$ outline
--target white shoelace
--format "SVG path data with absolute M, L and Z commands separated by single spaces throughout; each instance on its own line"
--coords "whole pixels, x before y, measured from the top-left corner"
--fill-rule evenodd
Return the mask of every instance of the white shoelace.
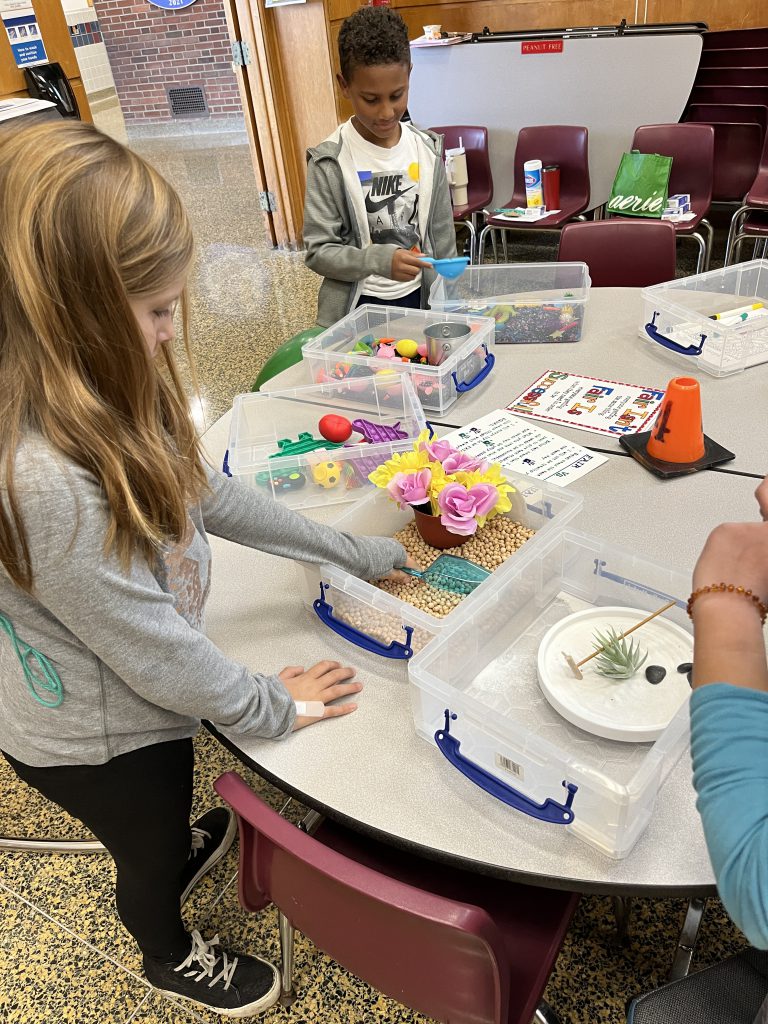
M 211 839 L 211 834 L 206 831 L 193 826 L 191 829 L 191 849 L 188 859 L 191 859 L 197 856 L 198 851 L 204 848 L 206 838 Z
M 230 964 L 227 952 L 223 951 L 216 953 L 213 948 L 219 943 L 218 933 L 209 941 L 204 940 L 199 931 L 193 930 L 191 934 L 192 940 L 192 948 L 186 959 L 173 970 L 177 972 L 183 971 L 186 978 L 193 978 L 196 983 L 205 978 L 212 978 L 207 987 L 211 988 L 220 981 L 224 979 L 224 990 L 228 989 L 233 977 L 238 961 L 236 956 Z M 218 974 L 213 973 L 220 958 L 222 959 L 222 967 Z

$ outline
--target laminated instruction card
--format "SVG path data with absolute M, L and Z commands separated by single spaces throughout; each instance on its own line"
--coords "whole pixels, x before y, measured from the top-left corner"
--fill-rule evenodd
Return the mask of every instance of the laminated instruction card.
M 657 389 L 548 369 L 506 408 L 517 415 L 612 436 L 641 432 L 649 428 L 661 405 L 665 392 Z
M 501 463 L 505 468 L 536 478 L 564 485 L 606 462 L 606 457 L 537 427 L 505 410 L 498 410 L 446 435 L 444 439 L 469 455 Z

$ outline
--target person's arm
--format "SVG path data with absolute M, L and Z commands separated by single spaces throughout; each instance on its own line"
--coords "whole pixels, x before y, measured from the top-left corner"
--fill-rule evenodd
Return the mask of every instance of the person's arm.
M 691 697 L 691 738 L 695 788 L 698 795 L 697 803 L 720 896 L 729 915 L 755 947 L 768 950 L 768 692 L 725 684 L 712 684 L 700 687 Z
M 334 174 L 336 167 L 330 160 L 319 163 L 310 158 L 307 167 L 307 179 L 305 195 L 303 236 L 306 249 L 305 263 L 308 268 L 323 277 L 350 282 L 361 280 L 373 274 L 391 278 L 393 259 L 398 247 L 393 244 L 371 244 L 362 248 L 343 241 L 343 210 L 348 206 L 340 174 Z
M 202 499 L 201 506 L 206 529 L 213 535 L 280 556 L 317 564 L 326 562 L 339 566 L 354 575 L 367 579 L 379 578 L 406 564 L 407 555 L 401 544 L 391 538 L 354 536 L 314 522 L 276 502 L 268 495 L 206 467 L 211 492 Z
M 757 608 L 744 594 L 718 591 L 698 594 L 693 603 L 694 643 L 693 694 L 691 700 L 691 740 L 697 803 L 719 891 L 726 909 L 755 947 L 768 948 L 768 666 L 761 618 Z M 768 593 L 768 523 L 741 523 L 720 525 L 710 536 L 694 571 L 693 590 L 723 582 L 750 589 L 764 602 Z

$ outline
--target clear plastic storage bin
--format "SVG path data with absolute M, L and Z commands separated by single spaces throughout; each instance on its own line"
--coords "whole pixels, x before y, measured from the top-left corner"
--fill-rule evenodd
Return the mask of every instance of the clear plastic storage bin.
M 507 473 L 507 479 L 516 487 L 509 518 L 535 530 L 536 534 L 445 617 L 436 617 L 334 566 L 304 565 L 304 600 L 330 629 L 360 647 L 388 658 L 405 659 L 423 648 L 434 636 L 445 631 L 450 624 L 464 617 L 484 595 L 495 593 L 514 566 L 530 559 L 545 541 L 555 533 L 560 533 L 581 508 L 584 499 L 569 490 L 531 478 Z M 344 512 L 331 524 L 339 530 L 359 535 L 390 536 L 407 525 L 413 517 L 411 511 L 401 511 L 382 490 L 378 490 Z
M 429 302 L 433 310 L 451 314 L 460 313 L 493 317 L 496 324 L 496 344 L 524 344 L 578 342 L 581 338 L 590 285 L 589 269 L 585 263 L 549 263 L 541 264 L 522 264 L 471 266 L 454 281 L 439 276 L 431 287 Z
M 719 378 L 768 361 L 768 260 L 756 260 L 648 287 L 642 290 L 643 315 L 638 329 L 641 337 L 668 352 L 693 373 L 696 368 Z M 739 320 L 739 315 L 721 320 L 712 317 L 736 309 L 746 312 L 748 317 Z M 749 310 L 755 304 L 765 305 L 764 311 Z
M 639 557 L 590 535 L 567 529 L 538 546 L 534 557 L 511 565 L 497 586 L 472 604 L 468 614 L 441 634 L 410 663 L 412 707 L 417 733 L 449 756 L 460 742 L 461 767 L 447 759 L 445 771 L 458 770 L 509 805 L 542 820 L 541 829 L 561 827 L 612 858 L 623 858 L 630 852 L 651 819 L 657 794 L 689 743 L 687 699 L 655 743 L 634 743 L 603 739 L 568 723 L 546 700 L 538 682 L 536 653 L 547 629 L 573 611 L 596 606 L 620 605 L 651 612 L 671 598 L 677 602 L 663 617 L 691 632 L 685 608 L 691 576 Z M 510 810 L 510 829 L 514 828 L 516 811 Z M 476 799 L 492 799 L 477 793 Z
M 355 381 L 355 375 L 371 369 L 392 382 L 393 401 L 397 401 L 397 382 L 393 374 L 409 376 L 423 407 L 431 413 L 442 414 L 462 394 L 478 386 L 490 373 L 495 362 L 492 350 L 494 338 L 493 320 L 476 316 L 448 315 L 427 311 L 370 305 L 360 307 L 303 346 L 302 352 L 311 380 L 315 383 L 336 379 Z M 426 342 L 425 329 L 445 323 L 467 330 L 465 336 L 444 341 L 441 361 L 435 365 L 410 363 L 349 352 L 356 343 L 370 334 L 375 338 L 413 339 L 419 343 Z
M 225 470 L 248 485 L 263 488 L 277 500 L 294 509 L 325 505 L 357 499 L 374 490 L 367 476 L 394 453 L 412 450 L 414 441 L 426 427 L 424 414 L 409 380 L 405 379 L 396 396 L 389 395 L 384 381 L 369 372 L 367 377 L 357 379 L 357 388 L 352 392 L 344 382 L 238 395 L 234 400 Z M 322 416 L 336 412 L 352 422 L 364 420 L 375 425 L 385 435 L 395 425 L 408 436 L 361 444 L 362 433 L 354 432 L 344 447 L 331 447 L 320 435 L 318 424 Z M 282 441 L 297 442 L 303 433 L 319 440 L 326 447 L 293 454 L 280 454 Z

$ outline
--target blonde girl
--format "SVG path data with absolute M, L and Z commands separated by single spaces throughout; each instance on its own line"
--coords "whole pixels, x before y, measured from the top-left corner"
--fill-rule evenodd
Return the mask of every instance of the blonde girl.
M 278 973 L 264 959 L 224 950 L 183 925 L 179 907 L 195 883 L 230 846 L 236 829 L 227 810 L 214 809 L 190 827 L 193 768 L 192 740 L 202 717 L 238 733 L 280 738 L 314 720 L 296 716 L 296 701 L 322 701 L 326 718 L 354 710 L 355 704 L 329 704 L 362 689 L 353 670 L 329 661 L 272 674 L 254 673 L 226 658 L 203 634 L 203 615 L 211 568 L 207 532 L 285 557 L 333 562 L 362 577 L 383 576 L 407 561 L 402 547 L 391 539 L 350 537 L 310 522 L 214 471 L 203 460 L 172 350 L 176 303 L 186 324 L 186 283 L 194 256 L 188 218 L 175 191 L 142 159 L 87 124 L 64 122 L 6 133 L 0 146 L 0 697 L 0 748 L 17 775 L 86 824 L 112 855 L 117 867 L 116 899 L 119 916 L 142 950 L 147 979 L 156 987 L 229 1016 L 248 1016 L 272 1006 L 279 994 Z

